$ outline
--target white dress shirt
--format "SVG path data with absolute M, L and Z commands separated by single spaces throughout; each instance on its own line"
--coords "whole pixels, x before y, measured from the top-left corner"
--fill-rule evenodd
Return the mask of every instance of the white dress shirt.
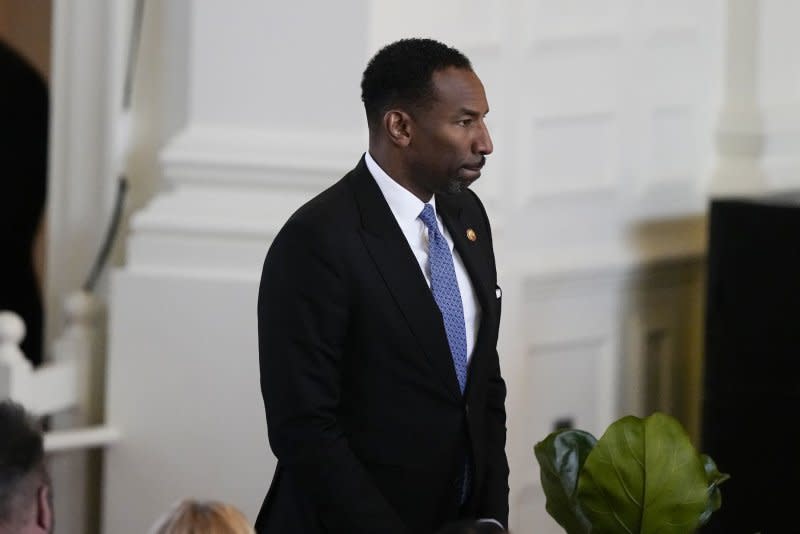
M 431 283 L 430 270 L 428 259 L 429 252 L 427 228 L 419 217 L 425 204 L 412 193 L 403 187 L 382 170 L 368 152 L 365 153 L 365 163 L 378 185 L 417 260 L 429 287 Z M 448 244 L 453 257 L 456 276 L 463 307 L 466 331 L 467 353 L 467 361 L 469 365 L 476 341 L 481 317 L 481 309 L 471 280 L 449 233 L 436 210 L 435 196 L 427 203 L 432 206 L 436 215 L 438 227 Z

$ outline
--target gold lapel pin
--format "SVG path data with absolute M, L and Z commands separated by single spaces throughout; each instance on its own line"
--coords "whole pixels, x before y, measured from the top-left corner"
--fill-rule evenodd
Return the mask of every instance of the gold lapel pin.
M 469 240 L 473 242 L 477 240 L 477 235 L 475 231 L 471 228 L 470 228 L 466 230 L 466 235 Z

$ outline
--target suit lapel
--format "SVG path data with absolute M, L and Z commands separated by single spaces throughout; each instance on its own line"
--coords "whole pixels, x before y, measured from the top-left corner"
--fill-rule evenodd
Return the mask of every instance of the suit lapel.
M 362 158 L 350 178 L 361 214 L 363 240 L 395 301 L 431 363 L 443 380 L 448 391 L 458 399 L 462 397 L 455 372 L 440 311 L 420 269 L 417 260 L 374 179 L 369 172 Z
M 438 211 L 454 242 L 455 247 L 459 254 L 468 272 L 482 309 L 482 321 L 487 318 L 491 303 L 490 298 L 494 288 L 489 286 L 492 278 L 486 258 L 486 253 L 480 233 L 482 226 L 479 220 L 472 221 L 466 211 L 462 209 L 452 195 L 437 195 L 436 199 Z M 478 229 L 474 242 L 468 239 L 467 234 L 470 229 L 474 232 Z

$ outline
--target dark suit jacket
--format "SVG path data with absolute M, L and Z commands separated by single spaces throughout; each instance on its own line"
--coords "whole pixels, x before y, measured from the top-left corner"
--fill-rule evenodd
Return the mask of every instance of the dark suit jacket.
M 259 294 L 258 323 L 261 381 L 271 447 L 279 463 L 256 524 L 258 533 L 283 534 L 345 533 L 416 534 L 433 532 L 447 522 L 462 517 L 491 517 L 508 524 L 508 466 L 505 453 L 505 385 L 500 373 L 496 346 L 500 314 L 491 234 L 485 211 L 474 192 L 437 196 L 437 208 L 473 281 L 483 313 L 464 395 L 460 392 L 440 312 L 413 253 L 362 157 L 356 169 L 298 210 L 278 233 L 265 259 Z M 464 507 L 459 507 L 459 482 L 466 458 L 472 465 L 471 493 Z M 466 229 L 473 228 L 478 239 L 469 242 Z

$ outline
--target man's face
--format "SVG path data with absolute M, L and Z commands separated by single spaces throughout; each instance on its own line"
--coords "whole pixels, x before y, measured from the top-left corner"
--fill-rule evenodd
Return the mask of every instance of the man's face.
M 435 72 L 432 77 L 435 98 L 428 108 L 417 110 L 413 115 L 414 127 L 407 153 L 411 178 L 419 190 L 426 193 L 447 192 L 461 192 L 479 177 L 486 157 L 494 148 L 484 119 L 489 110 L 483 86 L 476 74 L 470 70 L 450 67 Z

